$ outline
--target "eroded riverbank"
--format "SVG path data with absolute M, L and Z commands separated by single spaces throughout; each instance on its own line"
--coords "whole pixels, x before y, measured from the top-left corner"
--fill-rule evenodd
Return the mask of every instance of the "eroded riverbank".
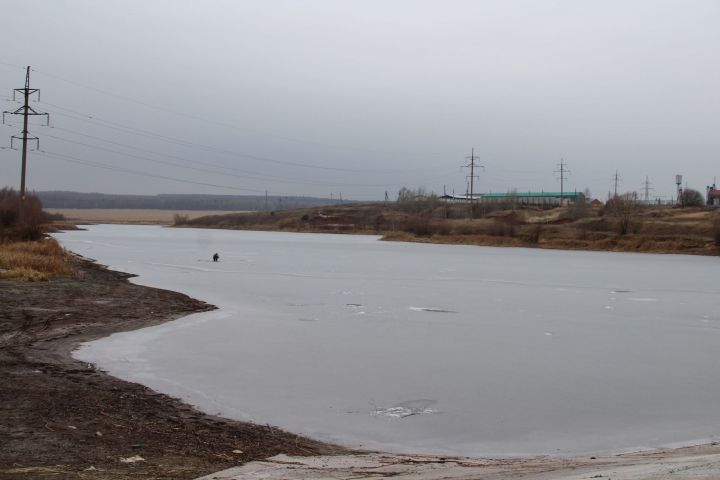
M 70 357 L 70 353 L 82 342 L 104 337 L 114 332 L 130 330 L 160 323 L 213 307 L 178 293 L 131 284 L 127 281 L 128 275 L 111 271 L 85 260 L 79 260 L 75 266 L 76 276 L 43 282 L 0 281 L 0 459 L 0 478 L 21 480 L 47 478 L 117 479 L 141 476 L 150 479 L 188 479 L 245 462 L 285 452 L 303 455 L 335 452 L 341 449 L 293 435 L 270 426 L 247 424 L 202 413 L 177 400 L 138 384 L 120 380 Z

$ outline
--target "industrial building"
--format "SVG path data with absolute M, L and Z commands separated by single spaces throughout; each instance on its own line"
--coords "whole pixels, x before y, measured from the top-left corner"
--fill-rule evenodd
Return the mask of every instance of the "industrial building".
M 707 192 L 706 201 L 708 206 L 720 206 L 720 190 L 717 189 L 715 184 L 706 188 Z
M 506 193 L 484 193 L 474 194 L 472 198 L 477 203 L 512 203 L 522 205 L 551 206 L 565 204 L 573 202 L 580 198 L 584 199 L 584 195 L 579 192 L 510 192 Z M 470 194 L 459 196 L 446 194 L 440 197 L 443 201 L 456 203 L 469 202 L 471 199 Z

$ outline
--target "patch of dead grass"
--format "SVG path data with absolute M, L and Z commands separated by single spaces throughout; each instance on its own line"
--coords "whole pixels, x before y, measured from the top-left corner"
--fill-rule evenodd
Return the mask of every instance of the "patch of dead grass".
M 52 238 L 37 241 L 0 243 L 0 278 L 4 279 L 11 278 L 29 281 L 42 281 L 57 276 L 69 275 L 73 272 L 70 266 L 71 256 Z

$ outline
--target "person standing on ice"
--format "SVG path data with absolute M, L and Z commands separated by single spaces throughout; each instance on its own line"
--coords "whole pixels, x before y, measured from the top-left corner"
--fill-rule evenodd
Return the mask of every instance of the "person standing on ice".
M 217 262 L 219 259 L 219 254 L 217 253 L 215 253 L 212 258 L 213 258 L 213 262 Z

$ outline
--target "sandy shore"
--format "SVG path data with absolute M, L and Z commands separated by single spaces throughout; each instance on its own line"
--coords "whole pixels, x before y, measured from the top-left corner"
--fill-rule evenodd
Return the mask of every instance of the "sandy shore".
M 575 480 L 594 479 L 617 480 L 717 480 L 720 476 L 720 447 L 712 445 L 615 456 L 611 457 L 557 458 L 542 457 L 504 460 L 375 454 L 366 454 L 308 457 L 293 457 L 281 455 L 262 461 L 253 462 L 204 477 L 198 480 L 303 480 L 326 479 L 349 480 L 389 478 L 397 480 L 504 480 L 508 479 L 527 480 Z

